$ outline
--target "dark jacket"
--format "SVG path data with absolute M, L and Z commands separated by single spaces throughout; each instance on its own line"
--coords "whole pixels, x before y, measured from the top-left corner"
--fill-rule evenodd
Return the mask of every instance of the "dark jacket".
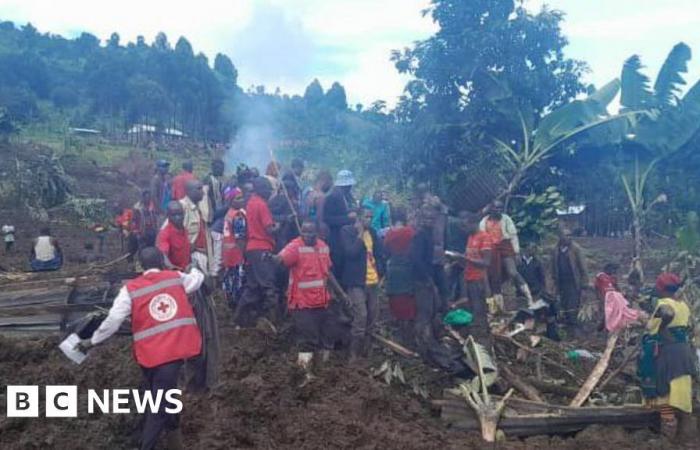
M 419 229 L 413 239 L 411 245 L 411 261 L 413 268 L 414 281 L 424 283 L 433 281 L 433 273 L 434 269 L 433 264 L 434 249 L 433 240 L 433 233 L 432 229 L 427 230 Z
M 277 194 L 271 198 L 268 204 L 271 213 L 275 222 L 280 223 L 280 228 L 275 237 L 276 243 L 275 251 L 278 252 L 294 239 L 299 236 L 299 234 L 293 212 L 285 195 L 281 194 Z
M 537 256 L 533 256 L 529 262 L 526 261 L 524 256 L 520 256 L 518 259 L 517 269 L 519 273 L 523 278 L 527 284 L 533 296 L 537 296 L 546 290 L 546 276 L 544 266 L 541 260 Z
M 580 290 L 588 284 L 588 277 L 585 260 L 581 247 L 577 244 L 571 241 L 568 251 L 562 254 L 567 257 L 562 260 L 568 265 L 573 275 L 573 281 L 577 290 Z M 559 258 L 560 252 L 560 246 L 556 245 L 552 252 L 550 261 L 554 288 L 558 291 L 561 282 L 559 274 L 560 274 Z
M 328 228 L 329 232 L 327 242 L 330 248 L 334 274 L 338 277 L 342 277 L 343 261 L 344 262 L 340 229 L 346 225 L 351 225 L 354 221 L 348 217 L 350 209 L 353 205 L 352 199 L 347 199 L 342 190 L 336 187 L 326 196 L 323 206 L 323 221 Z
M 365 287 L 366 283 L 367 267 L 367 250 L 364 241 L 360 238 L 354 225 L 346 225 L 341 230 L 341 240 L 343 255 L 343 268 L 341 274 L 341 283 L 344 288 L 359 287 Z M 385 264 L 382 243 L 373 229 L 367 228 L 373 240 L 373 254 L 375 259 L 377 272 L 381 278 L 384 273 Z

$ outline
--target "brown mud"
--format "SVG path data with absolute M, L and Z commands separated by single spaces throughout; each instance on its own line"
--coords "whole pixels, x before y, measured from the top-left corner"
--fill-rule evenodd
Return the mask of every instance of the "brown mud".
M 412 449 L 569 449 L 574 450 L 700 448 L 691 446 L 675 446 L 652 431 L 629 432 L 615 427 L 592 427 L 574 436 L 564 437 L 541 436 L 486 445 L 477 434 L 468 434 L 447 428 L 438 418 L 439 412 L 408 386 L 394 383 L 390 386 L 372 375 L 371 369 L 379 367 L 386 359 L 401 363 L 407 376 L 420 381 L 433 398 L 438 398 L 441 388 L 454 385 L 455 381 L 434 369 L 415 363 L 411 364 L 375 345 L 372 358 L 348 367 L 343 354 L 334 355 L 329 364 L 318 368 L 316 379 L 302 388 L 303 375 L 294 364 L 293 335 L 288 329 L 273 337 L 259 330 L 236 330 L 230 325 L 228 309 L 219 302 L 219 313 L 222 338 L 221 384 L 207 395 L 184 394 L 184 410 L 181 422 L 186 449 L 260 448 L 309 449 L 313 448 Z M 129 337 L 120 336 L 92 350 L 89 359 L 80 367 L 71 363 L 58 350 L 59 336 L 0 336 L 0 381 L 5 385 L 77 385 L 79 393 L 79 418 L 10 418 L 0 415 L 0 449 L 131 449 L 137 447 L 140 419 L 137 414 L 87 414 L 87 389 L 138 388 L 141 382 L 140 370 L 132 359 Z M 112 203 L 119 201 L 127 188 L 132 202 L 136 201 L 134 183 L 125 183 L 117 169 L 101 168 L 94 164 L 76 160 L 67 162 L 66 171 L 76 179 L 78 192 L 85 196 L 100 196 Z M 50 212 L 53 232 L 64 248 L 67 263 L 60 272 L 38 275 L 42 278 L 69 276 L 81 273 L 87 267 L 78 260 L 84 244 L 96 238 L 87 225 L 78 226 L 59 212 Z M 17 228 L 17 247 L 14 254 L 2 258 L 2 266 L 14 270 L 26 270 L 29 248 L 40 226 L 25 214 L 7 205 L 0 205 L 0 216 L 8 218 Z M 598 267 L 590 267 L 592 276 L 610 256 L 626 266 L 631 248 L 630 240 L 585 238 L 578 241 L 590 251 Z M 121 256 L 122 250 L 118 233 L 112 232 L 107 239 L 107 260 Z M 522 376 L 533 375 L 535 367 L 530 362 L 512 365 Z M 586 344 L 591 351 L 604 347 L 603 336 Z M 573 371 L 583 378 L 590 368 L 584 360 Z M 515 359 L 514 349 L 503 349 L 501 353 Z M 610 389 L 618 389 L 624 381 L 610 384 Z M 548 400 L 562 402 L 561 398 L 548 396 Z M 123 264 L 114 270 L 129 271 Z M 561 353 L 558 362 L 567 363 Z M 5 408 L 4 391 L 0 407 Z
M 448 429 L 435 417 L 437 412 L 408 388 L 400 385 L 388 386 L 370 375 L 370 360 L 349 367 L 340 355 L 334 355 L 327 367 L 318 367 L 316 379 L 302 388 L 303 375 L 294 364 L 294 350 L 289 332 L 271 336 L 259 330 L 237 330 L 226 324 L 227 310 L 220 308 L 223 350 L 221 384 L 207 395 L 184 394 L 185 407 L 181 422 L 186 448 L 201 449 L 245 448 L 437 448 L 472 449 L 485 448 L 479 436 Z M 0 449 L 134 449 L 140 424 L 137 414 L 88 415 L 86 409 L 87 389 L 139 388 L 141 372 L 131 358 L 129 337 L 121 336 L 92 350 L 89 359 L 79 367 L 70 362 L 55 348 L 60 338 L 23 339 L 0 337 L 0 378 L 4 384 L 79 385 L 79 413 L 77 419 L 56 418 L 52 419 L 0 418 Z M 496 445 L 500 449 L 651 449 L 674 448 L 668 441 L 651 431 L 626 432 L 619 428 L 593 427 L 570 438 L 540 436 L 522 440 L 510 440 Z M 375 348 L 372 361 L 380 361 L 387 357 L 380 348 Z

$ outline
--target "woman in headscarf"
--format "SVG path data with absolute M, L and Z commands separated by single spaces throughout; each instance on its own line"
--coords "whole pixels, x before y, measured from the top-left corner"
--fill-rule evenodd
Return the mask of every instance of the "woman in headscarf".
M 671 273 L 663 273 L 656 279 L 656 289 L 660 297 L 653 313 L 647 324 L 647 331 L 643 339 L 638 371 L 642 383 L 641 388 L 647 405 L 659 408 L 661 416 L 661 428 L 663 433 L 669 436 L 675 435 L 678 423 L 677 413 L 692 414 L 692 377 L 695 373 L 695 361 L 690 342 L 690 308 L 677 294 L 682 284 L 680 277 Z

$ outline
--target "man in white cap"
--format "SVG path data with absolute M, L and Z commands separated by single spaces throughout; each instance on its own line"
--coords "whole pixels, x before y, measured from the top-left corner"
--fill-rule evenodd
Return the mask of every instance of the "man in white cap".
M 328 240 L 328 244 L 330 248 L 334 275 L 339 278 L 342 273 L 343 256 L 340 231 L 343 226 L 353 224 L 357 218 L 357 214 L 355 210 L 357 206 L 352 194 L 352 188 L 356 182 L 354 176 L 350 170 L 340 170 L 337 175 L 334 187 L 325 199 L 322 219 L 329 231 Z

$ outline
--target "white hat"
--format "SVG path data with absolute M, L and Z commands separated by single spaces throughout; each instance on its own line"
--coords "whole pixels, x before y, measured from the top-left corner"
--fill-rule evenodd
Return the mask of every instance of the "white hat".
M 348 186 L 352 186 L 356 184 L 356 182 L 352 172 L 348 170 L 340 170 L 336 177 L 335 186 L 343 187 Z

